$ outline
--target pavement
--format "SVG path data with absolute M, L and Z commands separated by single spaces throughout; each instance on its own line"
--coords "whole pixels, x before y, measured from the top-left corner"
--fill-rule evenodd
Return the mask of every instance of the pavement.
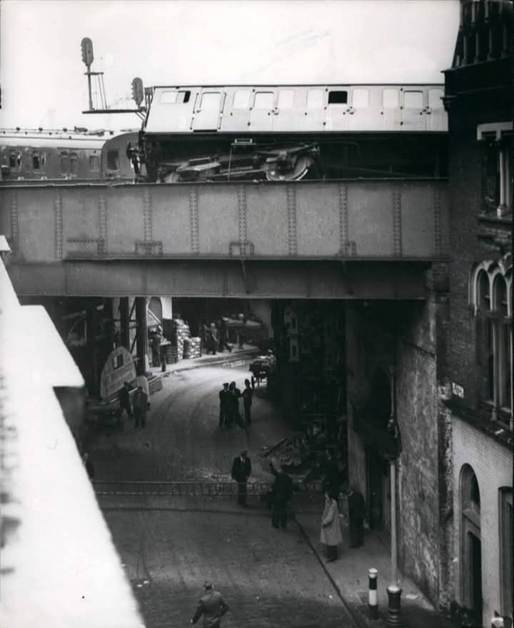
M 218 426 L 218 392 L 223 382 L 235 380 L 240 388 L 248 374 L 247 365 L 253 355 L 249 352 L 210 356 L 169 366 L 163 381 L 163 388 L 152 395 L 148 423 L 144 430 L 136 430 L 127 420 L 122 431 L 98 433 L 91 440 L 89 449 L 98 484 L 134 481 L 145 486 L 139 495 L 113 491 L 97 495 L 146 621 L 147 628 L 161 628 L 188 624 L 204 579 L 212 579 L 226 597 L 232 610 L 223 625 L 288 628 L 377 628 L 385 625 L 389 571 L 389 553 L 386 540 L 374 533 L 368 533 L 363 547 L 354 549 L 344 546 L 340 560 L 329 564 L 324 561 L 319 542 L 319 520 L 323 500 L 307 500 L 302 494 L 295 498 L 296 519 L 285 533 L 271 528 L 268 513 L 257 495 L 249 497 L 249 509 L 241 509 L 232 498 L 179 496 L 151 491 L 160 482 L 229 482 L 232 458 L 246 448 L 252 460 L 252 479 L 271 483 L 272 477 L 260 456 L 264 450 L 293 433 L 268 398 L 264 386 L 255 391 L 251 429 L 220 430 Z M 406 628 L 446 628 L 450 625 L 439 616 L 413 582 L 401 575 L 402 597 L 402 625 Z M 370 620 L 367 607 L 367 573 L 370 566 L 378 569 L 380 619 Z
M 389 545 L 384 535 L 374 532 L 366 532 L 364 545 L 357 548 L 350 548 L 348 543 L 349 533 L 347 527 L 343 525 L 343 543 L 338 561 L 325 563 L 319 539 L 319 518 L 309 513 L 298 512 L 297 521 L 310 545 L 316 552 L 328 576 L 348 605 L 359 626 L 366 628 L 379 628 L 386 625 L 388 604 L 387 587 L 390 583 L 391 566 Z M 399 585 L 402 591 L 401 598 L 401 625 L 405 628 L 452 628 L 452 624 L 437 612 L 429 601 L 411 579 L 399 573 Z M 371 567 L 378 570 L 378 620 L 371 619 L 368 606 L 368 571 Z

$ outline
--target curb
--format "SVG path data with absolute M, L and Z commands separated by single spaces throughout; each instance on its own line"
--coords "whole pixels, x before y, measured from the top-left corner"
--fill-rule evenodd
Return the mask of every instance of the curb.
M 321 567 L 331 584 L 345 609 L 352 620 L 356 628 L 370 628 L 370 626 L 377 626 L 377 628 L 382 628 L 383 624 L 381 621 L 369 622 L 364 621 L 353 609 L 350 603 L 344 597 L 341 590 L 327 568 L 325 563 L 303 527 L 295 516 L 295 521 L 304 539 L 316 557 Z

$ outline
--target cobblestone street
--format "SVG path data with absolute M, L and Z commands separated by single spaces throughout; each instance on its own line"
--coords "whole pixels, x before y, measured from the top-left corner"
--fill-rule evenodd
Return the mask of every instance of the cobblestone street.
M 106 508 L 104 512 L 139 603 L 148 628 L 174 628 L 188 624 L 202 591 L 202 584 L 206 579 L 211 580 L 224 596 L 231 609 L 224 623 L 227 627 L 326 628 L 350 628 L 354 625 L 315 556 L 300 535 L 298 528 L 293 523 L 286 532 L 273 530 L 268 519 L 260 515 L 144 510 L 128 512 Z
M 227 627 L 328 628 L 353 627 L 352 620 L 314 554 L 293 521 L 286 532 L 273 530 L 267 512 L 255 504 L 247 511 L 240 511 L 231 498 L 214 498 L 207 504 L 200 499 L 102 496 L 100 503 L 139 603 L 148 628 L 169 628 L 188 625 L 206 579 L 212 580 L 224 595 L 231 609 L 224 622 Z M 237 427 L 224 431 L 218 429 L 218 391 L 224 381 L 236 381 L 240 389 L 249 372 L 244 368 L 207 367 L 195 369 L 165 378 L 163 390 L 151 396 L 151 408 L 147 427 L 139 432 L 126 420 L 123 431 L 100 435 L 92 442 L 91 453 L 96 469 L 96 478 L 101 481 L 142 480 L 229 480 L 232 458 L 246 447 L 252 460 L 254 479 L 271 481 L 272 477 L 257 459 L 262 447 L 273 445 L 290 432 L 266 396 L 264 385 L 254 396 L 252 427 L 247 432 Z
M 237 427 L 222 431 L 218 427 L 219 410 L 218 393 L 224 382 L 235 380 L 242 391 L 248 372 L 245 368 L 204 367 L 174 374 L 163 379 L 164 388 L 150 397 L 151 405 L 146 428 L 140 431 L 134 430 L 133 423 L 125 419 L 123 432 L 103 433 L 96 436 L 90 447 L 90 452 L 96 468 L 96 480 L 157 480 L 230 479 L 230 470 L 233 457 L 243 449 L 248 449 L 253 460 L 263 446 L 271 446 L 289 433 L 273 406 L 266 398 L 264 386 L 255 391 L 252 413 L 252 427 L 246 432 Z M 262 474 L 257 463 L 254 467 L 254 477 L 270 478 L 268 473 Z

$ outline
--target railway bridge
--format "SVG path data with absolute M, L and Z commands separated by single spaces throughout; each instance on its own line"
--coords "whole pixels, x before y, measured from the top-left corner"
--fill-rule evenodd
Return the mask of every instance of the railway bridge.
M 264 298 L 423 299 L 425 295 L 424 272 L 430 263 L 444 259 L 448 252 L 448 214 L 446 180 L 437 179 L 392 179 L 265 183 L 139 184 L 99 182 L 14 182 L 0 188 L 0 233 L 7 235 L 12 251 L 8 268 L 17 294 L 29 296 L 147 296 L 159 294 L 196 297 L 214 296 Z

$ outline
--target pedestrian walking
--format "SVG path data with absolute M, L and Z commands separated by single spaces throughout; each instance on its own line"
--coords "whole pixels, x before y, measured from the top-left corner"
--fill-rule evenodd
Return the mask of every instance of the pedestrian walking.
M 359 491 L 352 487 L 351 487 L 348 493 L 349 526 L 350 536 L 350 546 L 351 548 L 362 546 L 364 538 L 364 521 L 366 513 L 365 501 L 363 496 Z
M 277 471 L 272 463 L 270 463 L 270 470 L 275 476 L 271 491 L 270 501 L 272 513 L 272 527 L 286 529 L 287 527 L 288 509 L 288 505 L 293 493 L 293 481 L 286 472 L 282 464 L 279 472 Z
M 253 391 L 249 380 L 245 378 L 245 388 L 242 393 L 244 412 L 244 418 L 246 426 L 251 424 L 251 409 L 253 398 Z
M 230 423 L 239 425 L 240 427 L 244 427 L 242 424 L 241 414 L 239 408 L 239 400 L 241 397 L 241 391 L 237 387 L 234 381 L 229 384 L 229 393 L 228 397 L 229 402 L 228 406 Z
M 243 507 L 247 507 L 247 482 L 251 472 L 251 461 L 246 450 L 243 450 L 239 457 L 234 458 L 232 466 L 231 475 L 232 479 L 238 483 L 238 492 L 237 503 Z
M 229 408 L 231 403 L 230 398 L 229 383 L 224 383 L 222 388 L 219 392 L 219 425 L 220 429 L 225 427 L 229 427 L 230 421 L 230 415 Z
M 206 582 L 204 585 L 205 594 L 201 597 L 196 610 L 191 620 L 191 624 L 196 624 L 203 615 L 203 628 L 220 628 L 222 617 L 228 612 L 229 607 L 219 592 L 215 590 L 213 586 L 210 582 Z
M 339 517 L 339 512 L 335 494 L 333 493 L 325 492 L 325 504 L 321 519 L 321 528 L 320 539 L 321 543 L 325 545 L 326 551 L 327 562 L 332 562 L 338 559 L 338 547 L 342 542 L 342 538 L 341 527 Z
M 124 412 L 126 412 L 128 418 L 132 418 L 132 411 L 129 392 L 130 390 L 130 385 L 128 382 L 124 382 L 123 386 L 118 392 L 118 398 L 120 409 L 120 420 Z
M 146 414 L 148 407 L 148 397 L 141 386 L 138 386 L 133 399 L 133 409 L 135 421 L 135 426 L 136 430 L 139 427 L 144 428 L 146 424 Z

